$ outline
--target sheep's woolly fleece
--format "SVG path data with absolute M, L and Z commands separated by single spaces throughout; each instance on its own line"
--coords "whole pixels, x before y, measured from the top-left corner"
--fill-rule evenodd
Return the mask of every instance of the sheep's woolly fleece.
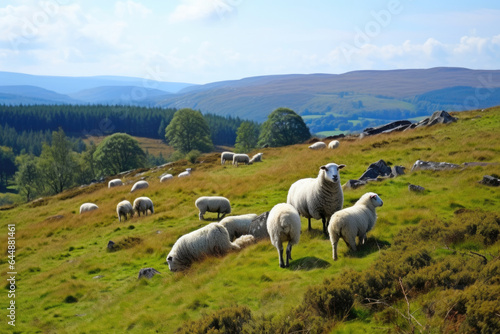
M 198 198 L 195 202 L 195 206 L 199 209 L 199 220 L 205 220 L 204 215 L 207 212 L 217 212 L 217 219 L 222 219 L 227 214 L 231 213 L 231 206 L 229 201 L 227 198 L 220 196 L 203 196 Z M 222 214 L 222 217 L 219 215 Z
M 298 244 L 300 239 L 301 227 L 301 222 L 300 217 L 296 209 L 291 204 L 281 203 L 274 206 L 270 212 L 267 221 L 267 229 L 271 242 L 277 249 L 279 256 L 279 265 L 283 268 L 289 266 L 289 262 L 291 259 L 291 254 L 292 246 Z M 283 242 L 285 242 L 288 241 L 286 253 L 286 263 L 283 259 Z
M 251 222 L 258 216 L 255 214 L 247 214 L 243 215 L 232 216 L 226 217 L 220 221 L 220 224 L 224 226 L 227 230 L 229 235 L 230 240 L 232 240 L 246 234 L 249 234 L 249 229 Z
M 138 214 L 139 217 L 142 212 L 145 215 L 147 215 L 147 211 L 150 210 L 153 215 L 154 211 L 154 208 L 153 203 L 151 199 L 147 197 L 139 197 L 134 200 L 133 207 L 133 208 Z
M 134 210 L 132 204 L 127 200 L 125 200 L 118 203 L 116 210 L 120 223 L 121 221 L 121 217 L 124 216 L 126 221 L 127 219 L 127 215 L 133 216 Z

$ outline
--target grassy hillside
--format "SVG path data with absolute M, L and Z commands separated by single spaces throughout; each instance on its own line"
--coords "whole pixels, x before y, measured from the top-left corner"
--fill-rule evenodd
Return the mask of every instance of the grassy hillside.
M 477 314 L 483 308 L 470 306 L 477 311 L 474 319 L 467 303 L 460 299 L 490 287 L 475 289 L 479 278 L 493 275 L 494 293 L 485 293 L 495 298 L 500 290 L 498 281 L 500 244 L 498 237 L 500 189 L 487 187 L 478 183 L 484 175 L 499 174 L 500 152 L 500 107 L 482 111 L 464 112 L 455 115 L 460 121 L 449 125 L 343 141 L 337 150 L 310 151 L 306 144 L 287 147 L 262 149 L 264 161 L 250 166 L 221 166 L 217 154 L 206 155 L 198 165 L 179 162 L 161 169 L 123 176 L 126 186 L 110 189 L 103 184 L 69 190 L 59 195 L 0 211 L 1 243 L 7 245 L 7 224 L 16 224 L 17 315 L 15 330 L 20 333 L 147 333 L 151 332 L 172 333 L 182 326 L 189 333 L 189 326 L 202 327 L 201 321 L 222 308 L 229 314 L 242 307 L 251 311 L 251 319 L 245 325 L 248 332 L 285 326 L 289 332 L 300 321 L 310 324 L 311 332 L 351 333 L 368 332 L 409 332 L 413 323 L 404 319 L 407 307 L 396 280 L 400 274 L 414 317 L 423 325 L 416 330 L 437 333 L 483 320 Z M 407 174 L 394 179 L 371 183 L 363 188 L 345 191 L 345 206 L 351 206 L 364 192 L 375 191 L 384 199 L 374 230 L 368 234 L 368 243 L 356 253 L 349 252 L 343 240 L 339 244 L 339 260 L 333 263 L 331 243 L 321 234 L 321 222 L 313 220 L 313 232 L 307 232 L 307 222 L 303 217 L 301 242 L 293 248 L 291 269 L 279 269 L 276 249 L 264 241 L 221 258 L 209 258 L 180 273 L 170 273 L 165 259 L 175 241 L 182 235 L 208 223 L 200 221 L 193 201 L 201 195 L 222 195 L 230 199 L 234 214 L 261 213 L 286 200 L 288 188 L 297 179 L 316 176 L 319 166 L 331 162 L 347 164 L 341 172 L 342 183 L 359 177 L 369 164 L 383 158 L 389 164 L 406 166 Z M 323 290 L 327 291 L 341 277 L 348 282 L 343 291 L 355 302 L 345 316 L 336 317 L 320 302 Z M 148 196 L 155 202 L 155 214 L 118 223 L 115 208 L 117 203 L 125 199 L 132 201 L 139 196 Z M 480 161 L 489 165 L 438 172 L 409 172 L 416 159 L 457 163 Z M 457 265 L 468 265 L 476 273 L 457 286 L 433 281 L 448 271 L 461 272 Z M 192 177 L 160 183 L 159 176 L 166 171 L 176 175 L 188 167 L 193 167 Z M 149 280 L 137 279 L 139 269 L 151 266 L 162 273 Z M 364 277 L 378 272 L 379 289 L 360 291 L 359 284 L 375 281 Z M 134 194 L 129 193 L 132 183 L 144 176 L 150 184 L 149 188 Z M 96 211 L 78 215 L 79 206 L 85 202 L 95 202 L 100 208 Z M 425 192 L 417 194 L 408 192 L 407 183 L 417 184 L 426 188 Z M 8 264 L 5 252 L 0 261 L 2 268 L 1 279 L 5 281 Z M 109 239 L 122 246 L 117 252 L 107 252 L 106 247 Z M 378 298 L 390 306 L 366 304 L 366 297 Z M 440 261 L 454 259 L 441 269 L 433 269 Z M 494 302 L 487 307 L 498 313 Z M 411 270 L 426 269 L 426 274 Z M 485 221 L 489 224 L 483 234 Z

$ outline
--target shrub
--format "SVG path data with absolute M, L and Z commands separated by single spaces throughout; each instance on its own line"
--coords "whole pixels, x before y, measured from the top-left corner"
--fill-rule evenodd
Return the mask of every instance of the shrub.
M 218 310 L 210 315 L 206 315 L 199 320 L 188 323 L 181 328 L 177 329 L 177 333 L 194 334 L 192 333 L 201 334 L 209 333 L 214 334 L 218 333 L 237 334 L 241 334 L 244 324 L 252 319 L 251 313 L 250 309 L 244 306 L 234 306 Z
M 341 320 L 349 315 L 349 313 L 354 303 L 354 295 L 349 287 L 345 284 L 334 282 L 336 281 L 331 282 L 327 280 L 322 285 L 311 287 L 306 291 L 304 298 L 304 304 L 316 311 L 319 316 Z

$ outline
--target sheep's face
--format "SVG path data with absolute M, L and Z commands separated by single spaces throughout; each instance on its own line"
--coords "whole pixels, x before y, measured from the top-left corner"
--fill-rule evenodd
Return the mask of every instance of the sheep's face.
M 167 261 L 170 271 L 172 271 L 173 272 L 182 270 L 182 266 L 179 265 L 175 259 L 175 254 L 170 253 L 167 257 Z
M 342 165 L 338 165 L 334 163 L 330 163 L 328 164 L 320 167 L 320 170 L 324 170 L 325 172 L 325 178 L 330 181 L 335 183 L 340 182 L 339 170 L 345 167 L 345 165 L 341 164 Z
M 379 194 L 374 193 L 370 193 L 370 197 L 371 201 L 375 207 L 379 207 L 383 205 L 383 201 L 381 199 L 378 195 Z

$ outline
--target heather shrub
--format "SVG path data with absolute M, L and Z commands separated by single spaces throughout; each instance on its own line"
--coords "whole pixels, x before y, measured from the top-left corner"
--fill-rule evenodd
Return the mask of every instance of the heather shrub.
M 206 333 L 214 334 L 218 333 L 235 334 L 241 334 L 244 324 L 252 319 L 251 313 L 250 309 L 244 306 L 234 306 L 232 307 L 224 308 L 217 311 L 210 315 L 206 315 L 199 320 L 186 323 L 182 327 L 177 330 L 177 333 L 194 334 L 208 334 Z

